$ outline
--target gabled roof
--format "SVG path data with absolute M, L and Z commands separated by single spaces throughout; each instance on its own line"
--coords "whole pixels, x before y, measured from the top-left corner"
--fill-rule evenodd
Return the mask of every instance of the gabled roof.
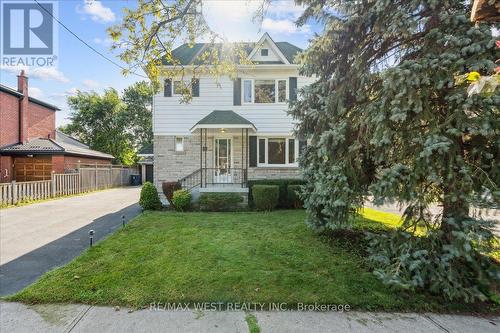
M 253 57 L 264 43 L 267 41 L 268 43 L 271 47 L 276 55 L 280 58 L 282 62 L 286 64 L 290 64 L 290 62 L 288 59 L 277 46 L 275 42 L 272 39 L 267 32 L 261 37 L 261 39 L 254 45 L 253 49 L 248 56 L 249 59 L 252 59 Z
M 152 155 L 153 153 L 153 144 L 147 144 L 140 148 L 137 154 L 140 155 Z
M 243 48 L 249 58 L 251 57 L 252 53 L 255 53 L 258 48 L 264 41 L 268 40 L 277 47 L 273 50 L 282 57 L 280 62 L 272 61 L 265 61 L 255 62 L 258 64 L 295 64 L 294 57 L 295 59 L 296 54 L 302 52 L 302 49 L 288 42 L 274 42 L 266 32 L 257 43 L 245 43 L 247 42 L 238 43 L 238 46 Z M 196 43 L 194 44 L 183 44 L 172 51 L 172 57 L 181 65 L 188 65 L 199 64 L 200 62 L 199 56 L 212 49 L 221 50 L 225 45 L 221 43 Z M 173 65 L 171 62 L 167 62 L 164 58 L 163 65 Z M 228 45 L 230 46 L 235 43 L 229 43 Z M 220 56 L 222 52 L 218 52 Z
M 29 101 L 34 103 L 45 107 L 52 110 L 56 111 L 60 110 L 58 107 L 40 100 L 33 97 L 28 97 Z M 24 96 L 24 94 L 14 89 L 4 85 L 0 84 L 0 91 L 7 93 L 19 98 Z
M 17 143 L 2 147 L 0 147 L 0 153 L 7 154 L 65 154 L 108 159 L 114 159 L 112 155 L 91 149 L 86 145 L 75 139 L 59 131 L 56 131 L 56 138 L 55 140 L 47 138 L 38 138 L 32 139 L 24 143 Z
M 205 117 L 196 123 L 190 130 L 192 132 L 202 128 L 250 128 L 257 132 L 257 130 L 253 123 L 231 110 L 215 110 L 209 114 Z

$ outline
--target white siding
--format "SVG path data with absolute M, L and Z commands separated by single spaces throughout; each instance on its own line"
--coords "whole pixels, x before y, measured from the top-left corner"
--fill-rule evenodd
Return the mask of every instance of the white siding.
M 154 118 L 153 130 L 155 135 L 190 135 L 190 128 L 200 120 L 214 110 L 233 110 L 250 121 L 257 127 L 258 133 L 267 134 L 288 134 L 293 130 L 292 118 L 286 114 L 288 104 L 249 104 L 238 106 L 233 106 L 233 82 L 227 77 L 220 77 L 218 85 L 213 77 L 200 77 L 200 97 L 194 97 L 189 104 L 181 104 L 178 97 L 163 97 L 163 89 L 154 98 Z M 297 76 L 296 69 L 279 70 L 259 70 L 239 74 L 240 78 L 271 78 L 276 79 Z M 309 78 L 298 77 L 298 88 L 313 81 Z

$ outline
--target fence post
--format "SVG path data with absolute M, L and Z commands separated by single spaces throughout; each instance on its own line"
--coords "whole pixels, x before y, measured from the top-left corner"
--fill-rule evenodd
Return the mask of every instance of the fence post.
M 55 174 L 56 173 L 52 172 L 51 177 L 51 197 L 56 197 L 56 179 Z
M 11 183 L 12 187 L 11 185 L 12 195 L 11 194 L 12 203 L 13 205 L 17 203 L 17 185 L 15 180 L 14 179 Z
M 95 163 L 95 186 L 94 190 L 97 190 L 98 188 L 98 182 L 97 167 L 97 163 Z

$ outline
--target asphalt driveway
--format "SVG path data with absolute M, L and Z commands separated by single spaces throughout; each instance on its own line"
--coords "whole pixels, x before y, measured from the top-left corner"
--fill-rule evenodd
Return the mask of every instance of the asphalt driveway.
M 32 283 L 44 273 L 54 268 L 65 264 L 78 255 L 89 246 L 89 238 L 88 233 L 91 229 L 95 231 L 94 240 L 97 241 L 121 227 L 121 215 L 128 221 L 140 213 L 138 202 L 140 187 L 126 187 L 113 189 L 67 198 L 19 207 L 0 210 L 0 295 L 4 296 L 15 292 Z

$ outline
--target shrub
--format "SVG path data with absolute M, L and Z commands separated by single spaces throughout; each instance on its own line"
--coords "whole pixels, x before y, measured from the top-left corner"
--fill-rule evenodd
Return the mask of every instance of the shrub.
M 187 190 L 186 190 L 180 189 L 182 190 L 178 190 L 174 191 L 172 199 L 172 203 L 174 207 L 177 211 L 185 211 L 189 209 L 190 205 L 191 197 L 191 193 Z
M 161 201 L 160 201 L 157 190 L 151 182 L 145 182 L 143 185 L 141 190 L 139 203 L 142 208 L 146 210 L 150 210 L 161 209 L 162 207 Z
M 303 202 L 299 196 L 300 189 L 301 185 L 288 185 L 287 188 L 287 201 L 290 205 L 291 207 L 296 209 L 298 208 L 302 208 L 303 206 Z
M 248 183 L 249 191 L 248 198 L 249 206 L 254 207 L 253 193 L 252 188 L 256 185 L 275 185 L 279 186 L 279 195 L 278 208 L 293 208 L 292 203 L 288 199 L 287 186 L 292 185 L 301 185 L 305 182 L 301 179 L 267 179 L 265 180 L 249 180 Z
M 278 204 L 279 196 L 279 186 L 275 185 L 254 185 L 253 188 L 253 198 L 256 210 L 272 211 Z
M 199 202 L 200 210 L 205 211 L 233 211 L 238 209 L 238 205 L 243 201 L 243 197 L 239 194 L 235 193 L 203 193 L 200 197 Z
M 173 195 L 173 193 L 177 190 L 183 189 L 182 188 L 181 184 L 177 181 L 173 181 L 175 182 L 163 182 L 162 185 L 162 190 L 166 198 L 171 205 L 173 205 L 172 201 Z

